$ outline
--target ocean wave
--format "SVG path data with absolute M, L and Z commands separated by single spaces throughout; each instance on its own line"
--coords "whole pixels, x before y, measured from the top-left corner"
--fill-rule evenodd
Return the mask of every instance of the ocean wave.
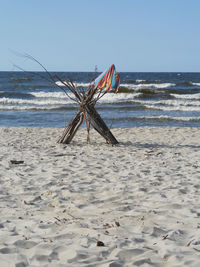
M 4 97 L 17 98 L 33 98 L 34 96 L 30 93 L 17 92 L 9 91 L 5 92 L 7 91 L 1 91 L 0 94 L 0 98 Z
M 153 89 L 165 89 L 170 88 L 176 86 L 176 84 L 174 83 L 153 83 L 143 84 L 145 83 L 137 84 L 131 84 L 124 83 L 120 84 L 120 87 L 125 87 L 129 89 L 136 90 L 136 91 L 142 89 L 148 88 Z
M 133 94 L 123 93 L 118 94 L 112 93 L 106 93 L 103 98 L 101 98 L 99 102 L 112 101 L 110 102 L 121 101 L 119 102 L 128 100 L 133 99 L 141 95 L 141 93 L 131 93 Z M 42 92 L 31 92 L 31 96 L 32 95 L 39 98 L 52 98 L 52 102 L 53 101 L 54 101 L 53 99 L 66 99 L 69 97 L 63 92 L 46 92 L 40 91 Z M 71 93 L 68 93 L 69 96 L 73 98 L 75 96 Z
M 124 93 L 116 94 L 112 93 L 108 93 L 104 95 L 104 97 L 99 100 L 99 103 L 113 103 L 126 102 L 134 100 L 136 98 L 142 94 L 138 93 L 134 93 L 132 94 Z
M 139 116 L 135 117 L 135 119 L 146 120 L 165 120 L 180 121 L 200 121 L 200 118 L 198 117 L 181 117 L 175 116 L 171 117 L 173 116 L 163 115 L 159 115 L 161 116 Z
M 195 82 L 191 83 L 196 86 L 200 86 L 200 83 L 193 83 Z
M 73 82 L 73 84 L 77 87 L 87 87 L 91 84 L 89 83 L 88 83 L 80 82 L 82 83 Z M 66 85 L 62 84 L 65 83 L 65 81 L 62 82 L 64 83 L 60 82 L 62 81 L 58 81 L 54 82 L 57 83 L 55 84 L 61 87 L 66 87 L 64 86 Z
M 198 107 L 199 106 L 194 107 L 188 106 L 171 106 L 155 105 L 147 104 L 145 105 L 144 103 L 144 107 L 148 109 L 154 110 L 171 111 L 176 111 L 193 112 L 200 112 L 200 106 Z
M 11 80 L 13 81 L 22 82 L 26 81 L 30 81 L 34 78 L 28 77 L 23 77 L 15 78 L 17 77 L 12 77 Z
M 200 87 L 200 83 L 198 83 L 190 81 L 179 81 L 176 83 L 176 87 L 179 88 L 186 89 L 190 89 L 199 88 Z
M 5 97 L 0 99 L 0 104 L 7 105 L 24 105 L 22 104 L 35 105 L 43 106 L 50 105 L 55 105 L 55 104 L 59 105 L 63 105 L 74 104 L 74 101 L 68 98 L 59 100 L 57 99 L 51 99 L 45 98 L 41 99 L 35 98 L 37 99 L 19 99 L 5 98 Z
M 200 99 L 200 93 L 196 93 L 198 94 L 172 94 L 170 95 L 176 98 L 183 99 Z
M 142 104 L 160 105 L 167 106 L 178 106 L 176 107 L 181 106 L 199 106 L 200 108 L 200 103 L 199 101 L 195 101 L 187 100 L 189 101 L 179 99 L 175 99 L 161 100 L 154 101 L 148 100 L 147 101 L 143 100 L 139 100 L 137 99 L 136 101 Z
M 137 106 L 141 105 L 145 106 L 149 105 L 153 108 L 160 109 L 173 109 L 170 107 L 175 107 L 176 110 L 180 110 L 183 107 L 188 108 L 188 110 L 192 108 L 195 110 L 200 106 L 200 102 L 198 101 L 192 100 L 192 98 L 181 98 L 157 100 L 143 100 L 140 98 L 142 94 L 139 92 L 137 93 L 119 93 L 121 94 L 109 93 L 105 94 L 104 97 L 99 100 L 98 103 L 103 104 L 109 104 L 126 103 L 131 102 L 138 105 Z M 46 107 L 55 105 L 60 106 L 66 105 L 77 104 L 73 100 L 66 96 L 64 92 L 45 92 L 42 91 L 38 92 L 31 92 L 32 98 L 14 98 L 4 97 L 0 98 L 0 104 L 4 105 L 5 110 L 7 105 L 23 105 L 27 106 L 28 105 L 41 106 Z M 74 98 L 74 95 L 72 93 L 68 93 L 71 98 Z M 200 97 L 200 94 L 197 95 Z
M 178 81 L 177 84 L 177 86 L 181 86 L 179 85 L 186 87 L 188 87 L 189 85 L 189 87 L 193 85 L 193 82 L 191 81 Z
M 8 106 L 4 107 L 6 106 L 0 104 L 0 110 L 9 111 L 27 111 L 34 110 L 32 111 L 36 110 L 39 111 L 56 110 L 66 110 L 66 105 L 60 106 L 62 105 L 50 105 L 46 106 L 30 105 L 12 105 Z M 70 109 L 74 109 L 73 107 Z
M 53 109 L 61 107 L 67 107 L 67 106 L 76 104 L 78 106 L 74 101 L 61 92 L 32 92 L 32 95 L 36 97 L 32 99 L 28 99 L 8 98 L 6 97 L 0 98 L 0 101 L 1 109 L 7 110 L 8 109 L 18 109 L 22 110 L 31 109 Z M 131 101 L 135 98 L 140 95 L 140 93 L 130 94 L 122 93 L 120 94 L 108 93 L 104 95 L 104 97 L 99 100 L 98 103 L 103 104 L 109 104 L 126 102 Z M 74 97 L 72 93 L 69 96 Z
M 157 93 L 161 92 L 158 90 L 163 90 L 163 93 L 167 91 L 164 90 L 168 89 L 173 93 L 179 92 L 186 89 L 191 90 L 193 91 L 195 88 L 200 87 L 200 83 L 188 82 L 172 83 L 174 82 L 159 83 L 155 81 L 153 83 L 147 80 L 137 80 L 133 81 L 128 81 L 120 83 L 119 92 L 123 92 L 140 91 L 144 93 Z M 74 83 L 76 87 L 82 87 L 87 88 L 90 84 L 91 83 L 82 82 L 76 83 L 77 82 Z M 56 84 L 61 87 L 65 86 L 59 81 L 57 81 Z M 144 91 L 147 90 L 149 91 Z
M 63 98 L 67 98 L 67 95 L 66 96 L 65 92 L 48 92 L 40 91 L 38 92 L 31 92 L 30 94 L 33 96 L 40 98 L 60 98 L 58 99 Z M 70 97 L 74 97 L 75 96 L 71 93 L 68 93 L 68 94 Z
M 144 89 L 142 88 L 163 89 L 173 87 L 177 84 L 173 83 L 140 83 L 143 82 L 147 81 L 145 80 L 135 80 L 137 81 L 135 82 L 139 84 L 130 83 L 122 83 L 121 82 L 120 87 L 124 87 L 135 90 Z M 90 83 L 86 83 L 82 82 L 83 83 L 78 83 L 74 82 L 75 86 L 80 87 L 87 87 L 91 84 Z M 58 81 L 55 83 L 59 86 L 65 86 L 62 82 Z
M 148 81 L 146 80 L 142 80 L 138 79 L 137 78 L 136 83 L 143 83 Z

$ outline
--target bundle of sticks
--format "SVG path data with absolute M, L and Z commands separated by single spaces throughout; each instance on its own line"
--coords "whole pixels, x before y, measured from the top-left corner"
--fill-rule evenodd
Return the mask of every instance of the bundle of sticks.
M 95 105 L 99 99 L 105 95 L 109 90 L 113 89 L 117 92 L 119 86 L 120 80 L 119 74 L 115 71 L 115 67 L 113 64 L 111 67 L 96 78 L 94 82 L 90 84 L 87 90 L 84 90 L 84 88 L 77 88 L 72 81 L 63 81 L 57 77 L 64 87 L 66 87 L 72 94 L 73 92 L 74 97 L 72 97 L 68 94 L 66 89 L 65 92 L 68 97 L 72 99 L 78 103 L 80 108 L 73 119 L 72 119 L 68 125 L 65 129 L 61 137 L 59 138 L 58 143 L 69 144 L 72 140 L 84 120 L 86 122 L 87 136 L 87 140 L 90 144 L 90 136 L 89 138 L 90 126 L 91 126 L 105 139 L 107 143 L 113 145 L 118 144 L 118 142 L 99 114 L 95 109 Z
M 28 54 L 22 54 L 15 52 L 13 53 L 31 60 L 35 62 L 41 66 L 47 74 L 48 78 L 44 76 L 39 73 L 37 75 L 45 79 L 49 82 L 63 90 L 67 96 L 72 100 L 79 104 L 80 108 L 75 117 L 71 120 L 69 124 L 65 129 L 61 137 L 59 138 L 58 143 L 69 144 L 72 140 L 84 120 L 85 120 L 86 124 L 87 132 L 87 141 L 90 143 L 89 133 L 91 125 L 101 136 L 105 138 L 106 142 L 113 145 L 118 144 L 118 142 L 109 129 L 99 114 L 95 109 L 95 105 L 99 99 L 105 95 L 109 90 L 114 89 L 116 93 L 119 87 L 120 81 L 120 75 L 116 72 L 114 64 L 108 69 L 98 76 L 95 81 L 90 84 L 87 90 L 83 88 L 76 87 L 71 80 L 65 81 L 61 79 L 56 75 L 51 75 L 45 67 L 35 58 Z M 61 87 L 56 83 L 55 78 L 63 85 Z M 26 71 L 19 66 L 13 65 L 22 71 Z M 73 96 L 69 93 L 71 92 Z

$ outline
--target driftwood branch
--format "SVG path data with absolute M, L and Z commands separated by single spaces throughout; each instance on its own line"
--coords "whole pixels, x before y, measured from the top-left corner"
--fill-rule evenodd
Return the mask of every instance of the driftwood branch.
M 94 129 L 104 138 L 105 138 L 106 142 L 113 145 L 118 144 L 118 142 L 109 129 L 99 114 L 95 109 L 94 106 L 88 106 L 90 105 L 86 106 L 86 110 L 88 115 L 90 119 L 90 122 Z
M 69 144 L 73 138 L 77 131 L 81 125 L 83 121 L 83 112 L 79 111 L 71 121 L 67 127 L 64 131 L 62 136 L 61 137 L 58 141 L 58 143 Z

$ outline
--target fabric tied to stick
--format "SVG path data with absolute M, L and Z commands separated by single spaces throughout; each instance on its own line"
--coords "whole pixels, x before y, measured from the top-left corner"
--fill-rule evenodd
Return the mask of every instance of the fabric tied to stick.
M 108 69 L 106 70 L 96 78 L 93 84 L 94 84 L 94 86 L 100 90 L 106 89 L 104 90 L 108 91 L 112 89 L 116 89 L 115 90 L 117 93 L 120 83 L 120 77 L 119 73 L 116 72 L 114 64 L 112 64 L 112 66 Z

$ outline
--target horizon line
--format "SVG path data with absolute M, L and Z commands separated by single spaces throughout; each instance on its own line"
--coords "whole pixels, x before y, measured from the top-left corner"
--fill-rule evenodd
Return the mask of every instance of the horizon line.
M 120 73 L 200 73 L 200 71 L 117 71 Z M 47 71 L 43 70 L 34 70 L 36 71 L 30 70 L 25 71 L 19 70 L 0 70 L 0 72 L 19 72 L 26 73 L 33 72 L 31 73 L 38 72 L 44 72 L 44 73 Z M 60 71 L 52 70 L 48 70 L 48 72 L 61 72 L 59 73 L 63 72 L 78 73 L 76 72 L 83 73 L 94 73 L 96 72 L 94 71 L 73 71 L 75 70 L 71 71 L 66 71 L 62 70 L 64 71 L 58 70 Z M 104 71 L 98 71 L 96 73 L 101 73 Z

